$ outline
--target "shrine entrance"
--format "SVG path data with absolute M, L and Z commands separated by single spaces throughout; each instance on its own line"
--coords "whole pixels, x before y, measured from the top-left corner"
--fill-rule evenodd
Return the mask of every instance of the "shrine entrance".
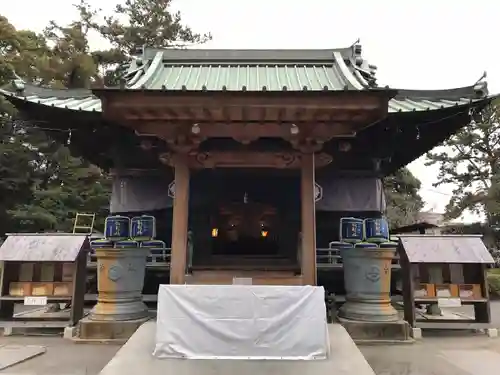
M 107 121 L 127 126 L 144 139 L 140 146 L 150 151 L 152 157 L 174 171 L 175 193 L 173 208 L 170 283 L 230 284 L 247 272 L 252 283 L 283 285 L 316 285 L 315 170 L 329 164 L 340 151 L 323 149 L 323 145 L 335 138 L 355 138 L 358 131 L 386 117 L 388 109 L 388 100 L 395 94 L 389 90 L 356 91 L 345 86 L 344 90 L 329 90 L 328 85 L 312 92 L 306 87 L 290 90 L 285 86 L 280 90 L 268 91 L 266 87 L 248 92 L 246 85 L 240 90 L 184 90 L 180 91 L 139 89 L 135 90 L 100 89 L 92 91 L 104 101 L 103 114 Z M 214 266 L 209 270 L 210 274 L 202 276 L 189 266 L 189 218 L 191 175 L 200 170 L 217 170 L 222 168 L 284 170 L 296 171 L 300 190 L 300 222 L 298 230 L 289 232 L 295 239 L 295 246 L 273 246 L 271 230 L 262 237 L 261 221 L 247 217 L 242 205 L 220 208 L 216 216 L 220 223 L 215 237 L 209 236 L 209 247 L 203 251 L 210 250 L 211 256 L 204 260 L 229 262 L 231 251 L 247 253 L 253 250 L 254 263 L 248 261 L 250 271 L 240 264 L 241 257 L 237 260 L 239 267 L 225 273 Z M 256 257 L 255 252 L 265 248 L 278 254 L 288 254 L 276 262 L 263 261 L 264 255 Z M 272 272 L 279 262 L 288 262 L 278 276 Z M 162 56 L 158 54 L 158 64 L 152 65 L 151 75 L 161 66 Z M 299 264 L 297 271 L 292 270 L 292 264 Z M 153 78 L 146 74 L 144 81 Z M 267 263 L 257 267 L 258 262 Z
M 198 261 L 193 265 L 193 269 L 209 269 L 228 270 L 232 269 L 261 270 L 285 270 L 292 271 L 300 269 L 297 254 L 298 229 L 286 231 L 283 224 L 283 211 L 280 218 L 279 210 L 271 205 L 246 201 L 242 202 L 221 204 L 211 216 L 210 221 L 210 237 L 209 246 L 205 249 L 195 249 L 194 254 Z M 205 252 L 202 256 L 197 256 L 196 252 Z
M 212 219 L 212 254 L 215 256 L 219 255 L 230 256 L 255 256 L 257 257 L 278 255 L 279 250 L 279 246 L 276 234 L 273 230 L 273 222 L 276 218 L 277 210 L 271 206 L 257 203 L 249 203 L 245 194 L 243 203 L 237 203 L 222 205 Z
M 239 168 L 223 168 L 219 169 L 206 169 L 194 173 L 190 186 L 191 207 L 189 228 L 192 232 L 193 243 L 190 269 L 195 271 L 204 270 L 300 270 L 297 253 L 300 228 L 300 176 L 298 171 L 286 170 Z

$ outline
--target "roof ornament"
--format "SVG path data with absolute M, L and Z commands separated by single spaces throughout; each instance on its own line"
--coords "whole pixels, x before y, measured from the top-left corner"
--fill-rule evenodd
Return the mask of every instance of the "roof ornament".
M 355 42 L 351 44 L 351 48 L 353 48 L 353 50 L 356 46 L 360 44 L 360 38 L 358 38 Z
M 358 38 L 354 44 L 351 47 L 353 51 L 353 58 L 354 56 L 356 66 L 360 66 L 363 64 L 363 60 L 361 55 L 362 53 L 362 47 L 360 43 L 360 39 Z
M 476 85 L 482 81 L 487 78 L 487 73 L 485 70 L 482 75 L 475 83 L 475 85 Z
M 476 97 L 481 98 L 487 95 L 488 94 L 487 83 L 485 80 L 487 76 L 487 72 L 485 70 L 482 75 L 476 82 L 473 87 L 474 92 L 476 96 Z
M 23 80 L 15 79 L 12 81 L 12 85 L 17 94 L 20 95 L 22 94 L 25 88 L 25 83 Z
M 25 88 L 25 82 L 14 70 L 12 73 L 14 78 L 11 82 L 12 87 L 13 87 L 16 92 L 17 95 L 21 95 L 24 92 Z

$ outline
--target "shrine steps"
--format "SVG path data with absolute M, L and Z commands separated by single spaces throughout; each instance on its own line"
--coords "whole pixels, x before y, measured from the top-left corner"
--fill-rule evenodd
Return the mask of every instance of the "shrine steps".
M 266 257 L 260 256 L 253 256 L 235 255 L 231 256 L 225 255 L 213 255 L 202 259 L 194 260 L 190 268 L 192 271 L 267 271 L 265 272 L 274 271 L 287 271 L 292 272 L 296 275 L 301 273 L 300 264 L 295 260 L 281 256 L 270 256 Z
M 243 375 L 329 375 L 333 374 L 342 375 L 376 375 L 345 329 L 339 324 L 329 324 L 330 352 L 327 360 L 214 360 L 166 359 L 159 359 L 152 356 L 155 344 L 156 322 L 147 322 L 141 326 L 100 373 L 100 375 L 136 375 L 141 372 L 150 375 L 177 374 L 188 375 L 232 375 L 236 374 Z
M 292 271 L 272 271 L 250 270 L 201 270 L 197 271 L 194 271 L 190 274 L 186 275 L 185 280 L 186 284 L 191 284 L 232 285 L 235 278 L 246 279 L 253 285 L 303 285 L 303 280 L 301 275 L 297 275 Z

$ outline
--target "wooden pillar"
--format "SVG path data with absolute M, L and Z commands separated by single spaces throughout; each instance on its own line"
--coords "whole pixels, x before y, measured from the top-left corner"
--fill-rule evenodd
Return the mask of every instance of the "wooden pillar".
M 302 155 L 301 176 L 301 221 L 302 243 L 301 266 L 304 285 L 316 285 L 316 254 L 315 199 L 314 192 L 315 176 L 314 153 L 305 153 Z
M 189 187 L 190 172 L 185 158 L 178 156 L 174 159 L 175 179 L 175 188 L 173 210 L 172 235 L 170 276 L 170 284 L 184 284 L 185 279 L 187 252 L 188 226 Z

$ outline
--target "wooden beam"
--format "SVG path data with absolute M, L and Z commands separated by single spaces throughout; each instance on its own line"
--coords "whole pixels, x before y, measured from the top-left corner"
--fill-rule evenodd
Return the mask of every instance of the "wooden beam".
M 170 121 L 203 122 L 295 122 L 309 122 L 360 121 L 379 120 L 385 117 L 378 108 L 366 108 L 362 106 L 349 108 L 337 107 L 318 107 L 304 108 L 302 112 L 298 112 L 294 106 L 226 106 L 223 102 L 217 107 L 194 106 L 190 107 L 182 106 L 175 106 L 165 103 L 165 107 L 153 106 L 146 104 L 130 103 L 130 107 L 119 105 L 112 107 L 105 113 L 105 117 L 119 121 L 127 120 L 134 121 L 151 121 L 166 122 Z
M 184 284 L 186 268 L 187 258 L 188 218 L 189 196 L 189 186 L 190 174 L 188 165 L 185 158 L 181 155 L 177 155 L 173 158 L 175 171 L 175 191 L 173 209 L 172 234 L 171 264 L 170 269 L 170 284 Z
M 302 272 L 304 284 L 309 285 L 316 285 L 317 281 L 316 272 L 316 254 L 315 201 L 314 193 L 315 171 L 315 158 L 313 153 L 306 153 L 302 155 L 301 174 L 301 229 L 302 237 L 301 250 Z
M 363 109 L 387 107 L 387 102 L 397 93 L 391 90 L 381 91 L 357 91 L 285 92 L 209 92 L 139 91 L 123 90 L 125 91 L 116 91 L 96 92 L 97 95 L 106 101 L 106 106 L 117 106 L 128 107 L 132 105 L 146 106 L 171 107 L 182 106 L 186 107 L 201 106 L 218 108 L 222 106 L 233 107 L 253 107 L 257 106 L 272 107 L 278 107 L 291 106 L 316 109 L 323 108 L 342 108 Z
M 256 139 L 264 137 L 269 138 L 280 138 L 284 139 L 295 138 L 301 138 L 304 136 L 325 141 L 335 137 L 351 137 L 355 136 L 358 129 L 365 125 L 365 123 L 331 122 L 325 123 L 296 123 L 262 122 L 210 122 L 210 123 L 198 122 L 199 132 L 195 135 L 204 139 L 211 138 Z M 127 122 L 127 127 L 132 128 L 142 134 L 156 134 L 158 137 L 166 140 L 174 138 L 179 134 L 183 134 L 187 135 L 192 133 L 194 122 L 190 121 L 139 121 Z M 299 134 L 293 135 L 290 128 L 295 124 L 300 131 Z
M 302 165 L 303 154 L 299 152 L 268 152 L 246 151 L 215 151 L 211 152 L 193 152 L 186 155 L 185 161 L 190 169 L 213 168 L 265 168 L 288 169 L 300 169 Z M 332 162 L 332 157 L 325 153 L 319 153 L 314 155 L 314 167 L 319 168 L 324 167 Z M 169 153 L 162 153 L 160 157 L 161 162 L 167 165 L 175 167 L 176 163 L 175 154 Z

